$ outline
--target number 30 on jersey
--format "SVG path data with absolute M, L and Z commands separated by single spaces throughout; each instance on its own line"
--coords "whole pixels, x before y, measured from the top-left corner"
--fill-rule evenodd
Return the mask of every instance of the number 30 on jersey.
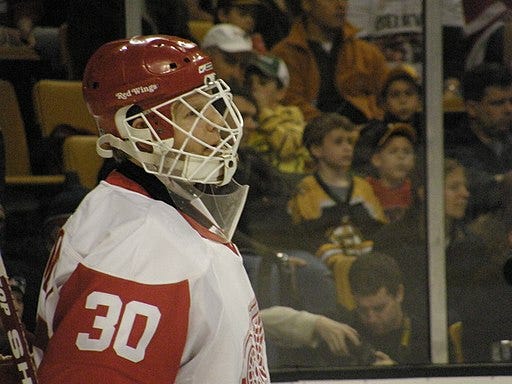
M 104 351 L 108 348 L 113 348 L 116 354 L 121 357 L 136 363 L 144 359 L 146 349 L 154 335 L 157 329 L 161 315 L 160 310 L 155 306 L 137 301 L 131 301 L 124 304 L 119 296 L 103 292 L 94 291 L 88 295 L 85 305 L 87 309 L 97 310 L 99 306 L 105 306 L 107 310 L 104 316 L 96 315 L 91 327 L 99 331 L 99 337 L 91 337 L 91 333 L 78 333 L 76 340 L 76 345 L 80 350 L 87 351 L 95 351 L 99 352 Z M 145 326 L 139 338 L 135 341 L 130 338 L 137 316 L 145 317 Z

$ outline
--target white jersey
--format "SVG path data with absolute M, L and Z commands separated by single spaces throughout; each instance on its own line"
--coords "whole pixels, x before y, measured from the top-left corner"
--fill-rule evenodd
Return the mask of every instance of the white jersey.
M 44 275 L 38 306 L 39 336 L 48 337 L 38 352 L 40 383 L 172 383 L 257 384 L 270 382 L 262 326 L 255 297 L 237 249 L 171 206 L 148 196 L 140 186 L 117 172 L 90 192 L 62 229 Z

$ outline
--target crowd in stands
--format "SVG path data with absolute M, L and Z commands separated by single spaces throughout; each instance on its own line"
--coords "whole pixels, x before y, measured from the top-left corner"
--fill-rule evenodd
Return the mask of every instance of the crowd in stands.
M 262 318 L 268 340 L 271 368 L 287 366 L 317 366 L 429 364 L 428 252 L 426 222 L 425 154 L 426 138 L 422 94 L 425 81 L 418 65 L 421 61 L 421 1 L 401 1 L 270 0 L 166 1 L 144 1 L 142 33 L 175 35 L 194 41 L 210 56 L 218 76 L 229 85 L 244 121 L 244 134 L 239 153 L 240 162 L 235 179 L 251 188 L 235 239 L 243 253 L 262 311 Z M 510 338 L 512 288 L 503 280 L 502 267 L 512 250 L 512 69 L 507 45 L 510 1 L 445 1 L 443 39 L 452 44 L 445 48 L 445 80 L 456 81 L 460 110 L 445 113 L 444 143 L 444 204 L 446 254 L 448 325 L 462 323 L 462 338 L 450 343 L 451 362 L 491 362 L 491 343 Z M 31 47 L 39 54 L 45 70 L 37 76 L 80 81 L 89 56 L 103 43 L 125 36 L 124 1 L 82 0 L 0 1 L 0 37 L 7 36 L 0 44 Z M 401 20 L 406 13 L 414 22 L 378 33 L 377 24 Z M 211 24 L 199 40 L 187 21 L 198 20 Z M 77 206 L 87 191 L 81 189 L 67 213 Z M 34 314 L 33 302 L 24 315 L 25 320 Z M 29 283 L 37 287 L 37 272 Z M 18 255 L 8 254 L 15 266 Z M 58 5 L 66 13 L 51 12 Z M 365 11 L 374 18 L 361 17 Z M 2 244 L 10 241 L 2 235 Z

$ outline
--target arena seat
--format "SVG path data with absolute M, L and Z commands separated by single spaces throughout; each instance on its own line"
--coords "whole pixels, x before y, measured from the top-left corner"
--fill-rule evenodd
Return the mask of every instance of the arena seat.
M 87 135 L 71 135 L 64 140 L 63 149 L 63 163 L 65 172 L 75 172 L 78 176 L 80 183 L 86 188 L 91 189 L 95 187 L 97 183 L 98 173 L 103 163 L 103 159 L 96 153 L 96 146 L 97 136 Z
M 6 181 L 6 185 L 33 185 L 56 184 L 62 184 L 64 180 L 64 175 L 33 175 L 30 164 L 30 156 L 26 137 L 25 128 L 16 94 L 13 86 L 8 80 L 0 80 L 0 127 L 3 133 L 5 150 L 5 159 Z
M 63 174 L 33 174 L 30 162 L 30 154 L 27 142 L 25 128 L 14 87 L 9 81 L 0 80 L 0 125 L 4 142 L 5 156 L 5 189 L 2 196 L 2 202 L 5 213 L 5 226 L 6 236 L 9 240 L 2 251 L 7 258 L 12 254 L 18 255 L 24 254 L 36 258 L 40 256 L 34 246 L 29 250 L 19 248 L 27 244 L 32 244 L 36 241 L 44 213 L 47 200 L 62 188 L 65 178 Z
M 205 20 L 191 20 L 188 22 L 188 26 L 193 39 L 198 43 L 200 43 L 207 32 L 213 25 L 213 22 Z
M 43 137 L 49 137 L 57 126 L 62 125 L 68 125 L 83 130 L 87 131 L 95 135 L 97 134 L 97 128 L 94 120 L 88 110 L 82 94 L 82 83 L 79 81 L 43 79 L 37 81 L 33 88 L 33 100 L 36 118 L 41 130 Z

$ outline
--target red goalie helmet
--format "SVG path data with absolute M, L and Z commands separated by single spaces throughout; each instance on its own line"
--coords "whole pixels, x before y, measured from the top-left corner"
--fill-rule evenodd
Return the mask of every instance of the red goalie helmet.
M 221 185 L 228 183 L 236 169 L 236 154 L 241 136 L 242 120 L 239 112 L 232 102 L 232 96 L 225 82 L 216 78 L 210 58 L 200 50 L 195 43 L 178 37 L 161 35 L 151 35 L 119 40 L 104 44 L 91 56 L 84 72 L 83 83 L 84 98 L 92 115 L 95 119 L 99 130 L 98 153 L 103 157 L 112 157 L 112 148 L 117 148 L 139 161 L 147 172 L 187 181 Z M 219 139 L 214 142 L 206 140 L 200 133 L 202 125 L 217 130 Z M 193 118 L 179 121 L 174 115 L 184 108 Z

